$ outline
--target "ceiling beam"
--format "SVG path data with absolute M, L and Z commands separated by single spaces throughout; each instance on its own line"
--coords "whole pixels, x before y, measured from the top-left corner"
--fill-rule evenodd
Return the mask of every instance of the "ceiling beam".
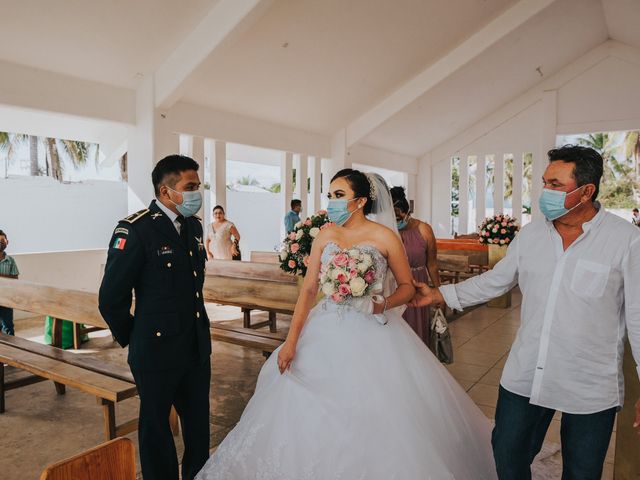
M 450 52 L 422 71 L 372 108 L 350 123 L 347 127 L 347 146 L 353 146 L 394 115 L 403 109 L 460 68 L 472 60 L 492 45 L 556 1 L 557 0 L 521 0 L 474 34 Z
M 162 64 L 154 74 L 155 86 L 155 103 L 156 107 L 165 109 L 169 108 L 180 99 L 182 92 L 189 78 L 204 60 L 234 35 L 244 30 L 266 10 L 273 0 L 219 0 L 211 10 Z

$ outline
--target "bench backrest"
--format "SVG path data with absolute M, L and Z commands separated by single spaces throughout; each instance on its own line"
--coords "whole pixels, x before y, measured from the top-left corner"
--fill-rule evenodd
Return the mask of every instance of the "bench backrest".
M 438 269 L 443 271 L 452 272 L 458 272 L 463 273 L 469 271 L 469 257 L 462 255 L 452 255 L 438 252 L 437 259 Z
M 50 315 L 57 318 L 71 320 L 75 322 L 103 328 L 108 328 L 98 309 L 98 295 L 94 293 L 55 287 L 26 281 L 0 277 L 0 305 L 41 315 Z
M 117 438 L 82 453 L 47 467 L 40 476 L 40 480 L 64 480 L 85 478 L 93 480 L 136 480 L 135 446 L 129 438 Z
M 265 263 L 274 264 L 279 264 L 280 260 L 277 252 L 261 251 L 250 251 L 250 261 L 253 262 Z
M 206 276 L 212 276 L 258 280 L 291 284 L 297 283 L 296 277 L 281 270 L 278 265 L 256 262 L 244 262 L 228 260 L 215 260 L 207 263 Z

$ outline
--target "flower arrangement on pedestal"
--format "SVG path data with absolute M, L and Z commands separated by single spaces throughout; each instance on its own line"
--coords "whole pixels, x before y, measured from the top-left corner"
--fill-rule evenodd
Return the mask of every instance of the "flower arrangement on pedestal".
M 334 224 L 329 221 L 327 212 L 322 210 L 310 217 L 295 224 L 293 231 L 288 234 L 283 241 L 279 256 L 280 260 L 280 267 L 283 271 L 304 277 L 306 274 L 313 241 L 322 229 L 326 228 Z
M 499 214 L 484 219 L 478 230 L 480 243 L 484 244 L 500 246 L 506 246 L 511 243 L 516 234 L 520 228 L 516 219 L 505 214 Z

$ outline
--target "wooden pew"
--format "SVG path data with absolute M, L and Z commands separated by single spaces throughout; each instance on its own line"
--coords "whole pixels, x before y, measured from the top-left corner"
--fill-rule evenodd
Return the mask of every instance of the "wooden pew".
M 4 383 L 4 369 L 0 369 L 0 413 L 4 412 L 4 391 L 29 385 L 40 381 L 53 380 L 58 394 L 64 394 L 66 385 L 96 396 L 103 407 L 105 438 L 110 439 L 137 429 L 137 419 L 118 426 L 115 422 L 115 403 L 135 395 L 137 391 L 130 371 L 100 359 L 73 353 L 17 337 L 12 337 L 0 334 L 0 364 L 5 363 L 29 372 L 33 375 L 10 383 Z M 55 287 L 19 280 L 0 277 L 0 305 L 43 315 L 50 315 L 101 328 L 108 328 L 98 310 L 98 294 Z M 177 432 L 177 416 L 172 412 L 172 431 Z
M 280 264 L 279 256 L 278 252 L 258 251 L 250 251 L 250 262 L 259 263 Z
M 464 255 L 459 255 L 437 252 L 437 263 L 442 283 L 458 283 L 462 279 L 469 277 L 469 258 Z
M 211 323 L 211 339 L 216 340 L 261 350 L 266 358 L 284 342 L 285 338 L 284 334 L 279 334 L 267 332 L 255 331 L 244 328 L 238 328 L 223 324 L 215 323 Z
M 292 314 L 297 300 L 299 291 L 296 277 L 282 271 L 277 265 L 264 263 L 218 260 L 214 262 L 208 262 L 203 291 L 203 298 L 208 302 L 242 307 L 244 315 L 244 327 L 248 329 L 254 329 L 269 325 L 270 332 L 276 332 L 276 313 Z M 251 324 L 250 310 L 261 310 L 269 312 L 269 321 Z
M 468 257 L 471 270 L 477 270 L 479 274 L 488 269 L 489 260 L 488 257 L 488 246 L 481 244 L 476 241 L 467 239 L 436 239 L 437 251 L 451 255 L 463 255 Z

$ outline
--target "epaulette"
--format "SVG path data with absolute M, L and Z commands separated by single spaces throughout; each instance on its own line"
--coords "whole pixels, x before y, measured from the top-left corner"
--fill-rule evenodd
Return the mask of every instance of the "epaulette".
M 135 222 L 150 212 L 151 211 L 147 208 L 139 211 L 130 215 L 123 219 L 121 221 L 133 224 Z

